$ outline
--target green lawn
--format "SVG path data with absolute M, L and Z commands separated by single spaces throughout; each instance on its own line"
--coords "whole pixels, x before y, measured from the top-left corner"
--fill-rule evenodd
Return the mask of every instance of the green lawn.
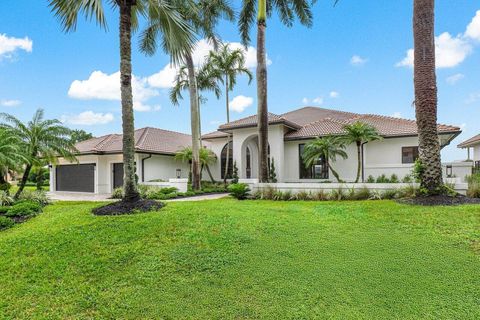
M 0 318 L 39 319 L 286 319 L 392 319 L 480 319 L 480 206 L 437 208 L 410 207 L 389 201 L 363 202 L 297 202 L 239 201 L 227 199 L 214 201 L 170 203 L 160 212 L 118 217 L 94 217 L 89 210 L 99 204 L 59 203 L 48 207 L 44 213 L 22 225 L 0 233 Z

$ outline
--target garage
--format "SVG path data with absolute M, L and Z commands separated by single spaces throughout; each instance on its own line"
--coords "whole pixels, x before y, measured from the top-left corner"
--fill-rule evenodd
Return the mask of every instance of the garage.
M 73 165 L 60 165 L 56 167 L 56 191 L 81 192 L 86 192 L 95 193 L 95 164 L 75 164 Z

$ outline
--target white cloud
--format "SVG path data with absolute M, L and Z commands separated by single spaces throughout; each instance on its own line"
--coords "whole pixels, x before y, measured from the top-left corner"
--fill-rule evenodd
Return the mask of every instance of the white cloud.
M 0 34 L 0 58 L 5 57 L 9 58 L 15 51 L 19 50 L 23 50 L 27 52 L 32 52 L 33 42 L 28 37 L 22 38 L 9 37 L 5 34 Z
M 106 124 L 112 122 L 114 118 L 113 114 L 109 113 L 95 113 L 92 111 L 86 111 L 76 115 L 65 115 L 61 117 L 62 122 L 68 123 L 74 125 L 82 125 L 87 126 L 91 125 Z
M 476 40 L 480 41 L 480 11 L 479 9 L 476 13 L 476 14 L 470 23 L 467 27 L 465 34 L 466 37 Z
M 392 115 L 392 117 L 397 118 L 402 118 L 402 116 L 401 112 L 394 112 Z
M 354 55 L 350 60 L 350 64 L 354 66 L 360 66 L 365 64 L 368 60 L 368 59 L 360 57 L 359 55 Z
M 69 89 L 68 94 L 71 98 L 86 100 L 96 99 L 101 100 L 121 101 L 120 86 L 120 73 L 118 72 L 109 75 L 100 71 L 94 71 L 87 80 L 77 80 L 73 81 Z M 152 107 L 144 104 L 144 103 L 151 98 L 159 95 L 158 91 L 148 86 L 148 80 L 144 78 L 140 78 L 133 76 L 132 81 L 134 108 L 137 111 L 149 111 L 153 109 Z
M 22 102 L 19 100 L 0 100 L 0 105 L 4 107 L 12 107 L 19 106 Z
M 320 106 L 318 105 L 322 105 L 324 101 L 323 97 L 318 97 L 311 99 L 309 99 L 305 97 L 305 98 L 302 99 L 302 103 L 305 105 L 311 105 L 309 104 Z
M 331 91 L 329 94 L 330 98 L 338 98 L 340 96 L 339 92 L 335 91 Z
M 308 105 L 309 103 L 310 102 L 308 98 L 304 97 L 302 100 L 302 102 L 304 105 Z
M 398 67 L 413 67 L 414 61 L 414 50 L 412 49 L 408 49 L 410 50 L 407 50 L 405 58 L 397 63 L 396 64 L 395 66 Z
M 234 97 L 230 102 L 229 105 L 230 110 L 234 111 L 238 113 L 242 113 L 245 109 L 253 104 L 253 99 L 252 97 L 248 97 L 241 95 Z
M 317 97 L 313 99 L 312 102 L 317 105 L 319 105 L 323 104 L 323 98 L 321 97 Z
M 167 64 L 163 69 L 147 78 L 148 83 L 151 87 L 158 88 L 166 89 L 170 88 L 174 86 L 175 78 L 178 68 L 176 68 L 170 64 Z
M 458 73 L 456 74 L 455 74 L 446 78 L 446 82 L 451 85 L 455 85 L 457 82 L 461 80 L 465 77 L 464 74 Z

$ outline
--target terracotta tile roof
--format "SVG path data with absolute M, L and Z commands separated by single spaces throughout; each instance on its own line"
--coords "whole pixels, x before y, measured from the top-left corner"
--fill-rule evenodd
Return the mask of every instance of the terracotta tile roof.
M 186 134 L 171 131 L 148 127 L 136 130 L 134 134 L 135 138 L 135 148 L 137 152 L 148 152 L 160 154 L 175 154 L 175 152 L 184 147 L 191 145 L 191 136 Z M 112 134 L 81 142 L 76 144 L 76 147 L 80 154 L 122 153 L 122 140 L 123 136 L 119 134 Z
M 480 134 L 479 134 L 463 142 L 458 145 L 459 148 L 464 148 L 471 147 L 475 145 L 480 144 Z
M 253 127 L 257 125 L 257 115 L 253 115 L 251 116 L 234 121 L 230 122 L 231 123 L 221 125 L 219 128 L 220 131 L 225 130 L 229 130 L 233 129 Z M 277 124 L 284 123 L 287 127 L 296 128 L 300 128 L 301 126 L 281 116 L 272 113 L 268 113 L 268 118 L 269 124 Z
M 228 134 L 224 132 L 219 131 L 216 131 L 212 132 L 202 135 L 202 139 L 207 139 L 224 138 L 228 136 Z
M 392 117 L 370 114 L 362 114 L 328 109 L 315 107 L 304 107 L 299 109 L 279 115 L 269 113 L 269 120 L 270 124 L 279 123 L 288 123 L 290 128 L 294 129 L 285 135 L 286 140 L 301 139 L 329 135 L 340 135 L 345 133 L 343 126 L 347 124 L 351 124 L 357 121 L 365 122 L 375 127 L 383 137 L 408 136 L 413 136 L 417 135 L 417 130 L 416 121 Z M 230 123 L 228 126 L 224 125 L 220 126 L 220 130 L 257 126 L 257 117 L 254 115 Z M 453 126 L 438 124 L 438 130 L 440 134 L 457 133 L 461 132 L 460 128 Z

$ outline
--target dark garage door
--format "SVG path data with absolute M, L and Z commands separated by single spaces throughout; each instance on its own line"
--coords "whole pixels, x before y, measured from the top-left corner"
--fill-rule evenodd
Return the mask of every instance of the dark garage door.
M 113 182 L 114 188 L 118 188 L 123 186 L 124 174 L 123 163 L 114 163 L 113 166 Z
M 59 191 L 82 192 L 89 192 L 93 193 L 95 190 L 94 186 L 95 180 L 95 164 L 81 164 L 77 165 L 62 165 L 56 167 L 56 190 Z

